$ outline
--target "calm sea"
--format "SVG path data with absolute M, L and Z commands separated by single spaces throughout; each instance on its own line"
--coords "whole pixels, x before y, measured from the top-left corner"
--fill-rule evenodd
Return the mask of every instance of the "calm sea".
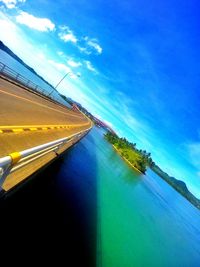
M 50 262 L 56 259 L 57 266 L 101 266 L 105 267 L 162 266 L 181 266 L 196 267 L 200 266 L 200 212 L 172 188 L 154 173 L 149 170 L 146 176 L 137 174 L 127 166 L 113 149 L 111 145 L 104 140 L 102 130 L 94 128 L 82 141 L 66 152 L 64 156 L 55 162 L 43 172 L 14 193 L 3 202 L 0 207 L 2 236 L 1 240 L 9 240 L 7 250 L 21 251 L 18 256 L 21 261 L 25 252 L 33 261 L 40 256 Z M 29 248 L 35 242 L 34 249 Z M 23 243 L 19 246 L 19 240 Z

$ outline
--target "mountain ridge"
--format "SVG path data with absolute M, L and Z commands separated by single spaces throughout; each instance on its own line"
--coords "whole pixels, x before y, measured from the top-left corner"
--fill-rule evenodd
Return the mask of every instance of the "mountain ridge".
M 10 49 L 0 40 L 0 49 L 7 53 L 8 54 L 16 60 L 30 71 L 37 76 L 47 84 L 55 90 L 56 90 L 52 84 L 51 84 L 47 81 L 41 76 L 32 68 L 28 65 L 20 58 Z

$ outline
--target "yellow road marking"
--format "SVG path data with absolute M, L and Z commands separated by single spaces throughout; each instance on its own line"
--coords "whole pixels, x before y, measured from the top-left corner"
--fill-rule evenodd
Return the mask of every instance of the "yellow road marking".
M 78 127 L 86 126 L 90 123 L 88 122 L 86 123 L 79 124 L 63 125 L 47 125 L 29 126 L 0 126 L 0 133 L 4 133 L 11 132 L 17 133 L 25 131 L 36 131 L 54 129 L 70 129 Z
M 22 129 L 12 129 L 13 132 L 22 132 L 24 130 Z
M 43 127 L 55 129 L 53 128 L 58 127 L 65 127 L 65 128 L 73 126 L 82 126 L 90 124 L 88 123 L 90 122 L 85 122 L 87 123 L 76 124 L 60 125 L 20 125 L 16 126 L 12 125 L 11 127 L 11 125 L 5 126 L 7 125 L 1 126 L 0 125 L 0 130 L 11 129 L 19 129 L 19 128 L 21 129 L 26 128 L 27 130 L 27 128 L 31 129 L 29 128 L 34 129 L 41 128 Z

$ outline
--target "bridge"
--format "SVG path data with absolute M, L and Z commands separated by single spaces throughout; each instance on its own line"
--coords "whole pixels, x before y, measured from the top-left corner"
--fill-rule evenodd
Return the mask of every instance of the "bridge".
M 42 168 L 48 165 L 67 149 L 86 135 L 92 126 L 92 122 L 81 112 L 74 111 L 67 107 L 57 99 L 53 97 L 49 97 L 47 92 L 29 80 L 14 71 L 0 62 L 0 189 L 2 192 L 9 191 L 29 177 L 37 172 Z

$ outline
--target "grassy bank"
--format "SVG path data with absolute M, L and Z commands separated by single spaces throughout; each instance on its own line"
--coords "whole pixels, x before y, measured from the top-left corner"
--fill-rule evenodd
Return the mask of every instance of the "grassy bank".
M 118 136 L 114 134 L 109 132 L 105 134 L 105 139 L 111 143 L 115 149 L 120 155 L 132 168 L 141 173 L 145 174 L 147 167 L 151 165 L 152 164 L 152 160 L 150 156 L 150 153 L 145 152 L 147 151 L 140 150 L 136 148 L 136 144 L 130 143 L 127 139 L 118 137 Z
M 114 148 L 121 157 L 130 165 L 133 169 L 142 174 L 142 172 L 138 169 L 128 160 L 123 156 L 122 157 L 122 153 L 119 149 L 118 150 L 114 144 L 113 146 Z

